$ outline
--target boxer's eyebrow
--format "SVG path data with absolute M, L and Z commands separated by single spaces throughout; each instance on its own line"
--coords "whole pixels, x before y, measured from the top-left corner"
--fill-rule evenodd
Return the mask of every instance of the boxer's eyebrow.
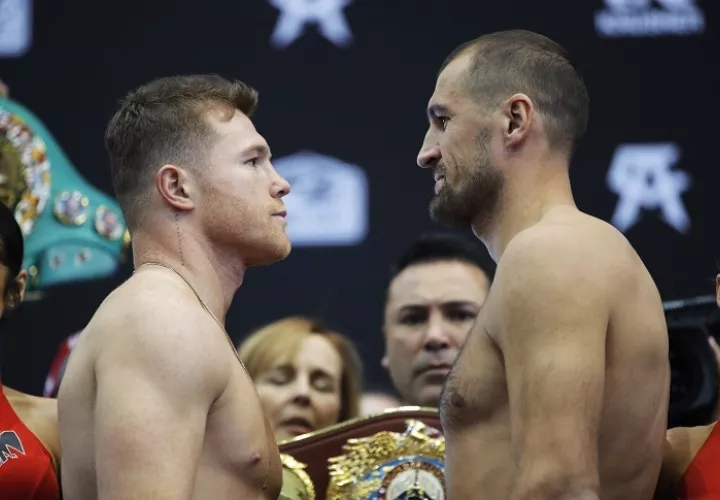
M 434 118 L 445 115 L 449 114 L 449 110 L 447 106 L 443 104 L 437 103 L 428 106 L 427 113 L 429 118 Z
M 249 155 L 258 156 L 267 156 L 269 159 L 272 155 L 268 146 L 260 144 L 256 144 L 242 150 L 241 156 L 251 156 Z

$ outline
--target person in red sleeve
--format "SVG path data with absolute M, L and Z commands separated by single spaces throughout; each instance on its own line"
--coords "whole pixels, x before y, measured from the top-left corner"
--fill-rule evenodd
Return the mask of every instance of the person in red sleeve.
M 16 500 L 57 500 L 61 498 L 59 483 L 60 448 L 56 400 L 37 397 L 22 393 L 0 384 L 0 498 Z M 4 204 L 0 203 L 0 318 L 4 311 L 18 307 L 22 300 L 28 273 L 21 269 L 24 249 L 23 236 L 13 214 Z
M 720 428 L 714 423 L 704 426 L 672 428 L 667 431 L 667 440 L 663 458 L 663 464 L 654 499 L 659 500 L 720 500 Z M 709 337 L 710 345 L 720 368 L 720 348 L 713 338 Z M 716 278 L 716 301 L 720 308 L 720 273 Z M 717 416 L 720 407 L 715 410 Z

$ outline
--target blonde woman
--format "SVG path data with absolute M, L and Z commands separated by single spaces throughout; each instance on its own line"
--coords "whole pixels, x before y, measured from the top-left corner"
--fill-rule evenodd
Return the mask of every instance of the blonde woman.
M 324 328 L 320 323 L 306 317 L 289 317 L 270 324 L 252 333 L 239 347 L 239 354 L 256 386 L 264 410 L 273 427 L 276 439 L 280 441 L 318 430 L 359 415 L 360 399 L 362 383 L 362 365 L 356 349 L 347 337 Z

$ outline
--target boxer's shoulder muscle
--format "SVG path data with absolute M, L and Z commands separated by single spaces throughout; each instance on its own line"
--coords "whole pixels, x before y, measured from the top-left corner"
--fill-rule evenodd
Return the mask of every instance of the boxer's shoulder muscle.
M 217 326 L 195 297 L 170 288 L 163 290 L 129 290 L 126 294 L 115 297 L 112 303 L 108 303 L 93 321 L 88 329 L 98 334 L 95 364 L 96 371 L 104 370 L 117 362 L 123 365 L 146 369 L 159 374 L 176 374 L 184 379 L 203 380 L 202 384 L 210 386 L 222 380 L 224 364 L 218 363 L 213 333 Z
M 559 295 L 571 293 L 571 290 L 586 285 L 588 280 L 592 280 L 596 289 L 613 281 L 608 272 L 613 257 L 608 256 L 606 245 L 601 242 L 602 238 L 595 229 L 579 229 L 573 225 L 563 224 L 539 224 L 519 233 L 508 245 L 499 262 L 493 287 L 495 292 L 501 296 L 506 295 L 503 291 L 514 293 L 519 288 L 526 289 L 535 285 L 558 285 L 553 287 Z M 537 283 L 540 279 L 545 283 Z
M 519 233 L 508 245 L 499 262 L 493 287 L 497 293 L 503 289 L 528 288 L 533 281 L 548 280 L 557 284 L 557 294 L 572 294 L 576 290 L 587 290 L 591 285 L 593 296 L 613 295 L 615 289 L 623 286 L 634 273 L 629 273 L 637 263 L 637 255 L 622 234 L 611 226 L 597 219 L 576 211 L 567 216 L 543 221 Z

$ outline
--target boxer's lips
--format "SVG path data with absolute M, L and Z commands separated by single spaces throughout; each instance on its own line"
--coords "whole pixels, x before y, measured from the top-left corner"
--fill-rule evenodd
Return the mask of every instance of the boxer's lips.
M 440 180 L 445 178 L 445 175 L 442 173 L 438 172 L 434 172 L 434 181 L 437 182 Z
M 278 212 L 277 212 L 272 215 L 272 219 L 276 220 L 281 223 L 284 228 L 287 224 L 287 220 L 286 215 L 287 217 L 287 212 L 285 211 L 280 211 Z

